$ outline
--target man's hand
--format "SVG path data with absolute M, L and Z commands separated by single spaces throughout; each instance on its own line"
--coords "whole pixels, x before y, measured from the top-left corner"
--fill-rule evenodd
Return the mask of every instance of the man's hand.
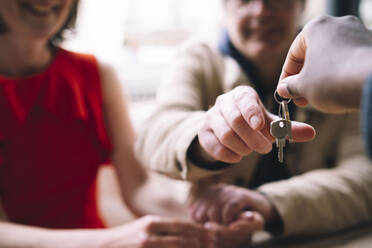
M 267 198 L 258 192 L 230 185 L 222 184 L 213 185 L 208 188 L 198 195 L 191 205 L 190 210 L 191 217 L 197 222 L 202 223 L 213 222 L 228 225 L 240 220 L 241 214 L 248 210 L 251 210 L 257 212 L 263 216 L 265 222 L 271 221 L 275 215 L 274 209 L 271 203 L 267 199 Z M 240 223 L 238 222 L 234 224 Z
M 212 242 L 210 242 L 208 248 L 232 248 L 236 247 L 249 246 L 251 242 L 251 238 L 253 233 L 257 231 L 263 230 L 264 224 L 263 218 L 260 214 L 256 212 L 246 211 L 241 214 L 236 221 L 227 226 L 223 225 L 213 222 L 208 222 L 204 224 L 204 227 L 208 229 L 212 233 L 211 237 Z
M 294 41 L 288 53 L 277 89 L 280 96 L 287 98 L 293 98 L 296 104 L 303 106 L 309 103 L 322 112 L 338 113 L 346 112 L 359 109 L 362 88 L 365 80 L 372 71 L 372 33 L 365 28 L 357 18 L 351 16 L 338 18 L 325 16 L 318 18 L 308 23 Z
M 199 148 L 200 152 L 206 160 L 213 161 L 220 161 L 230 163 L 234 163 L 238 162 L 245 156 L 249 154 L 253 151 L 263 154 L 270 153 L 274 139 L 270 134 L 270 122 L 278 117 L 269 113 L 265 108 L 260 100 L 258 95 L 254 89 L 248 86 L 240 86 L 231 91 L 218 97 L 214 106 L 208 110 L 206 120 L 203 126 L 198 133 Z M 294 141 L 300 142 L 309 141 L 314 137 L 315 133 L 314 129 L 310 126 L 304 123 L 292 122 L 292 133 Z

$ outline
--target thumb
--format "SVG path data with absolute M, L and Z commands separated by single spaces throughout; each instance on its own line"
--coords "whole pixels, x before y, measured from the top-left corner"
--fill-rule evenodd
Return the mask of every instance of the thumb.
M 296 104 L 297 105 L 301 106 L 305 106 L 309 103 L 306 97 L 306 90 L 305 90 L 301 80 L 300 79 L 300 74 L 296 74 L 296 75 L 289 76 L 279 81 L 279 83 L 277 87 L 277 91 L 280 96 L 284 98 L 292 98 Z
M 306 142 L 310 141 L 315 138 L 316 133 L 315 129 L 311 126 L 305 123 L 293 121 L 291 122 L 292 126 L 292 133 L 293 141 L 296 142 Z

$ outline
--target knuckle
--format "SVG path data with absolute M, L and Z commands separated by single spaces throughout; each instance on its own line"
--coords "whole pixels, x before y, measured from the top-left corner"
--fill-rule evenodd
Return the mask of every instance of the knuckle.
M 266 144 L 265 143 L 258 140 L 254 142 L 252 146 L 253 150 L 258 151 L 262 150 L 262 149 L 266 148 Z
M 213 152 L 213 153 L 216 159 L 221 161 L 225 161 L 226 160 L 228 156 L 226 148 L 221 146 L 216 146 Z
M 329 22 L 333 19 L 333 17 L 325 15 L 321 16 L 320 16 L 316 18 L 315 18 L 313 22 L 310 23 L 315 26 L 320 25 L 322 25 Z
M 340 18 L 348 22 L 359 22 L 359 19 L 355 16 L 351 15 L 347 15 Z
M 216 99 L 216 105 L 218 105 L 222 103 L 223 103 L 225 96 L 225 94 L 221 94 L 223 95 L 219 95 Z
M 225 162 L 230 163 L 235 163 L 239 162 L 242 158 L 240 155 L 236 155 L 230 151 L 226 148 L 220 145 L 216 146 L 215 146 L 211 153 L 212 155 L 216 160 Z
M 261 113 L 260 112 L 260 108 L 259 106 L 255 104 L 250 104 L 252 105 L 247 106 L 245 110 L 245 112 L 248 117 L 253 115 Z
M 215 147 L 214 146 L 213 153 L 215 157 L 216 158 L 220 160 L 223 160 L 225 157 L 226 152 L 225 150 L 227 149 L 222 146 L 219 145 Z
M 235 137 L 235 133 L 232 129 L 228 128 L 229 129 L 224 130 L 221 134 L 219 138 L 221 143 L 224 145 L 226 145 L 230 143 L 231 143 L 231 142 Z
M 242 150 L 242 155 L 245 156 L 246 156 L 252 153 L 252 149 L 247 146 L 247 147 L 244 148 L 244 150 Z
M 227 205 L 227 211 L 230 213 L 234 212 L 240 209 L 240 203 L 237 201 L 235 200 L 231 202 Z
M 254 89 L 252 87 L 248 86 L 237 86 L 234 90 L 234 98 L 239 101 L 248 97 L 252 97 L 252 96 L 256 95 L 256 93 Z
M 239 112 L 241 111 L 235 111 L 231 113 L 231 119 L 230 123 L 233 128 L 239 129 L 245 125 L 245 121 L 241 113 Z

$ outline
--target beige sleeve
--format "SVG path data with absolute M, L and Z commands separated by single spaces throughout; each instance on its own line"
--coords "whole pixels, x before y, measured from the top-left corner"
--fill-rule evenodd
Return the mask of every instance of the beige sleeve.
M 205 170 L 191 164 L 188 160 L 186 154 L 189 147 L 196 136 L 199 129 L 203 123 L 205 116 L 205 112 L 209 106 L 213 105 L 217 96 L 222 93 L 221 81 L 212 62 L 210 48 L 202 44 L 198 44 L 183 50 L 178 53 L 170 69 L 166 74 L 164 79 L 157 92 L 156 109 L 139 130 L 136 146 L 136 152 L 138 157 L 144 165 L 155 171 L 177 179 L 195 180 L 217 172 Z
M 370 220 L 372 216 L 372 164 L 364 154 L 361 139 L 359 135 L 359 127 L 358 118 L 352 117 L 349 121 L 345 120 L 345 124 L 344 134 L 340 140 L 339 153 L 337 167 L 330 169 L 324 169 L 314 170 L 287 180 L 268 184 L 261 186 L 258 190 L 264 193 L 275 206 L 283 220 L 284 226 L 284 231 L 283 235 L 298 235 L 319 234 L 332 231 L 336 231 L 345 228 Z

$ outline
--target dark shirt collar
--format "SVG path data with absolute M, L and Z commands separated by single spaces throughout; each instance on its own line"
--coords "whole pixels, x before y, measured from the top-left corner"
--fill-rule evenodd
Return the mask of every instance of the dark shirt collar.
M 250 79 L 252 84 L 256 90 L 262 100 L 265 101 L 270 90 L 266 88 L 262 82 L 262 80 L 257 72 L 257 69 L 253 62 L 247 58 L 235 48 L 230 39 L 228 32 L 224 31 L 220 39 L 218 46 L 219 50 L 224 56 L 228 56 L 235 60 L 239 65 L 242 70 L 248 79 Z

